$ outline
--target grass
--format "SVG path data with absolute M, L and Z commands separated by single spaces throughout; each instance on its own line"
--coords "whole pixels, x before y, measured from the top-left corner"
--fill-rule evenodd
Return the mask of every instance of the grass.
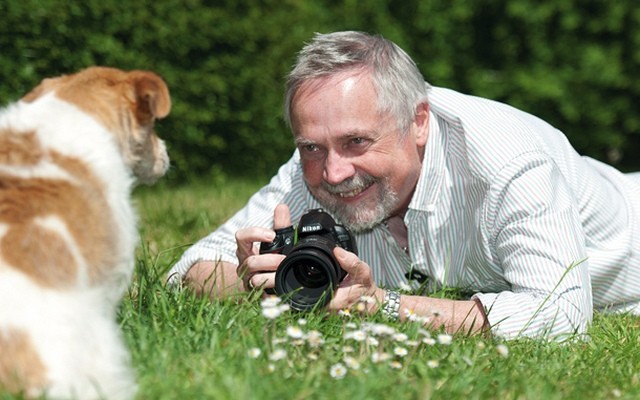
M 160 186 L 138 189 L 135 194 L 140 214 L 142 238 L 134 280 L 121 308 L 121 323 L 138 375 L 139 388 L 138 399 L 543 399 L 640 399 L 640 319 L 627 315 L 597 315 L 591 328 L 589 341 L 561 344 L 521 340 L 504 343 L 494 338 L 439 335 L 425 330 L 413 323 L 388 323 L 379 316 L 365 318 L 355 315 L 301 314 L 286 310 L 273 319 L 265 316 L 270 309 L 254 296 L 212 302 L 165 287 L 166 272 L 188 245 L 208 233 L 240 207 L 259 185 L 243 181 L 211 185 L 201 181 L 175 190 Z
M 141 216 L 142 245 L 135 280 L 122 308 L 122 323 L 139 375 L 139 398 L 152 399 L 204 398 L 217 399 L 386 399 L 390 398 L 413 399 L 581 399 L 640 398 L 640 319 L 629 315 L 595 315 L 589 341 L 561 344 L 521 340 L 504 343 L 492 338 L 456 336 L 438 337 L 439 332 L 427 332 L 414 324 L 389 324 L 379 316 L 366 318 L 355 315 L 298 314 L 288 311 L 274 319 L 265 318 L 259 299 L 248 296 L 240 302 L 233 299 L 212 302 L 165 288 L 165 272 L 188 245 L 208 233 L 242 205 L 260 184 L 240 181 L 211 186 L 201 182 L 178 189 L 150 188 L 135 192 Z M 392 328 L 396 336 L 374 332 L 381 326 Z M 314 333 L 322 338 L 320 345 Z

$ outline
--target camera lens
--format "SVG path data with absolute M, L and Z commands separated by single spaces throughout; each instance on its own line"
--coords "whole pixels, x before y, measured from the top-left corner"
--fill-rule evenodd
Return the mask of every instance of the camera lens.
M 326 286 L 330 279 L 325 270 L 314 261 L 310 259 L 305 262 L 298 264 L 294 269 L 294 275 L 298 282 L 303 286 L 309 288 L 319 288 L 323 286 Z
M 276 272 L 276 293 L 290 297 L 289 301 L 292 308 L 301 311 L 311 310 L 315 307 L 322 307 L 330 301 L 332 294 L 339 282 L 338 274 L 339 266 L 335 264 L 325 251 L 310 245 L 304 245 L 295 248 L 280 264 Z

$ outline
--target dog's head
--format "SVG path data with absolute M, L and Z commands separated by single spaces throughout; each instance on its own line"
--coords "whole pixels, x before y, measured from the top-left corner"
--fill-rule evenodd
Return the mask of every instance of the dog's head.
M 45 79 L 21 100 L 31 102 L 51 91 L 62 100 L 75 105 L 98 120 L 114 135 L 126 163 L 140 183 L 150 184 L 166 173 L 169 166 L 169 160 L 164 142 L 155 135 L 154 128 L 154 121 L 165 117 L 170 113 L 171 102 L 168 88 L 164 81 L 153 72 L 137 70 L 126 72 L 115 68 L 99 67 L 90 67 L 75 74 Z

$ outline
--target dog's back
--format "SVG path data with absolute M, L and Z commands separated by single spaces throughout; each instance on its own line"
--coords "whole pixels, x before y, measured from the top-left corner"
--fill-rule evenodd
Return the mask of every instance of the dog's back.
M 129 197 L 134 180 L 150 183 L 165 173 L 168 163 L 165 147 L 152 130 L 154 121 L 167 115 L 170 107 L 169 93 L 164 82 L 154 74 L 141 71 L 126 73 L 115 69 L 94 67 L 73 75 L 46 80 L 19 102 L 0 112 L 0 386 L 11 392 L 22 392 L 30 396 L 43 393 L 56 397 L 97 398 L 129 398 L 135 392 L 134 376 L 129 367 L 129 357 L 115 321 L 116 307 L 131 277 L 137 238 L 134 214 Z

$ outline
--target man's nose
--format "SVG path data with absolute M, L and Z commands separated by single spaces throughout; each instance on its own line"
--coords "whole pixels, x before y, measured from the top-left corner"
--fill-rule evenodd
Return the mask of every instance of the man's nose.
M 336 152 L 330 151 L 326 159 L 323 173 L 323 177 L 326 182 L 332 185 L 336 185 L 351 177 L 355 174 L 355 168 L 350 159 Z

